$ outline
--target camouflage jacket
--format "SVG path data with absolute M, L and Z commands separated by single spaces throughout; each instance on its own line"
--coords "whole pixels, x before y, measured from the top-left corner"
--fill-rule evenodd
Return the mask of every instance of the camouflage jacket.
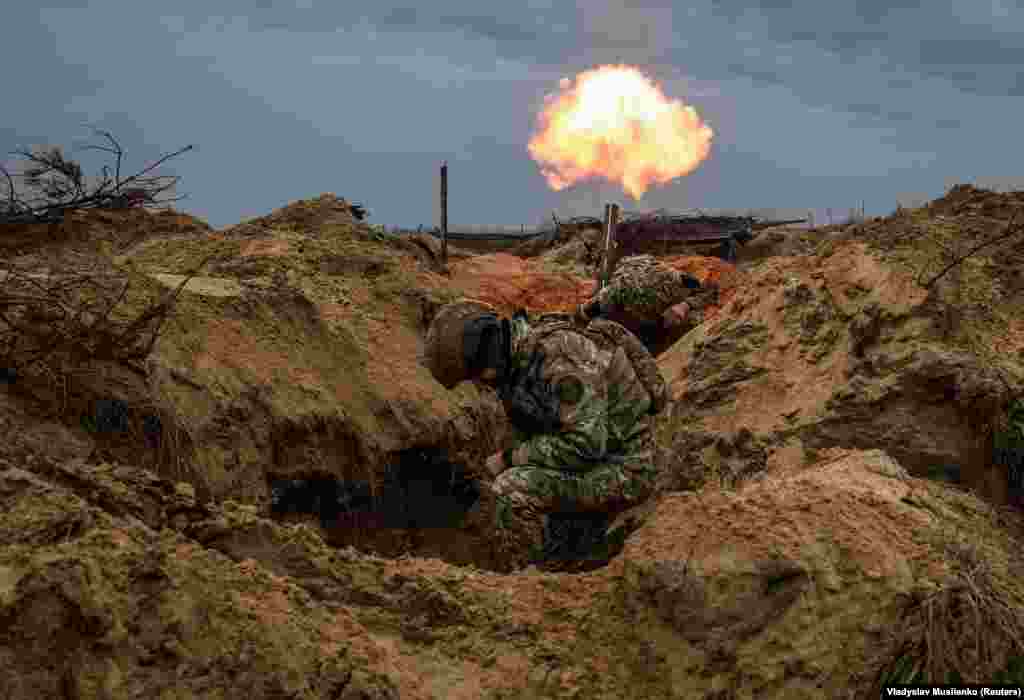
M 557 391 L 561 428 L 556 432 L 519 436 L 522 440 L 503 454 L 507 467 L 530 466 L 584 473 L 612 461 L 638 469 L 653 469 L 650 410 L 652 399 L 622 347 L 603 349 L 581 332 L 567 328 L 566 316 L 558 315 L 553 318 L 545 317 L 533 325 L 523 318 L 512 320 L 512 343 L 513 363 L 520 365 L 528 361 L 535 349 L 542 349 L 545 358 L 540 375 Z

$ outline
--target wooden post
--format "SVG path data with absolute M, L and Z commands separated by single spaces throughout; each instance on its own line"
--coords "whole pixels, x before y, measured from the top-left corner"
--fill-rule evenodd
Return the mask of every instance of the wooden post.
M 615 250 L 617 246 L 615 238 L 615 231 L 619 213 L 619 205 L 614 203 L 606 203 L 605 208 L 605 217 L 604 221 L 605 229 L 604 254 L 601 264 L 597 273 L 597 292 L 609 283 L 614 264 Z
M 447 161 L 443 161 L 441 167 L 440 211 L 441 219 L 442 249 L 442 264 L 447 267 L 447 234 L 448 230 L 447 211 Z
M 595 277 L 596 287 L 595 292 L 600 292 L 602 288 L 604 267 L 606 266 L 608 252 L 607 250 L 609 223 L 610 225 L 610 203 L 606 203 L 604 209 L 603 227 L 604 231 L 603 252 L 600 262 L 595 273 Z

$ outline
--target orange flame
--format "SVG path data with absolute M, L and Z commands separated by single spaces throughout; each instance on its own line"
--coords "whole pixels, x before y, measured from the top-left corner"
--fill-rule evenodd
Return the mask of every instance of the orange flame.
M 709 154 L 714 131 L 703 123 L 693 107 L 666 97 L 658 86 L 634 66 L 606 65 L 578 74 L 574 83 L 565 77 L 560 81 L 561 93 L 547 98 L 547 103 L 538 118 L 540 129 L 529 142 L 528 149 L 551 188 L 558 191 L 583 179 L 598 176 L 621 185 L 635 201 L 653 184 L 663 184 L 692 172 Z

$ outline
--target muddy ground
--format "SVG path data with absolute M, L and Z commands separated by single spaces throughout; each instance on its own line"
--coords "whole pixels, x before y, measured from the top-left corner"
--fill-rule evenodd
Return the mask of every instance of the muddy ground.
M 466 383 L 446 392 L 418 362 L 426 327 L 439 305 L 467 293 L 503 309 L 570 310 L 591 292 L 594 274 L 580 245 L 571 240 L 527 257 L 450 249 L 447 271 L 430 237 L 395 239 L 355 220 L 345 200 L 324 194 L 219 232 L 184 214 L 135 211 L 74 215 L 61 225 L 19 228 L 5 237 L 5 255 L 35 279 L 50 279 L 60 267 L 90 261 L 131 283 L 116 313 L 131 318 L 192 275 L 146 361 L 127 364 L 61 355 L 0 385 L 0 655 L 0 698 L 737 698 L 864 697 L 882 678 L 939 678 L 954 669 L 986 681 L 1013 666 L 1024 600 L 1018 584 L 1020 520 L 1006 467 L 993 460 L 993 443 L 1012 428 L 1009 409 L 1021 392 L 1024 318 L 1016 241 L 990 247 L 927 288 L 954 250 L 986 239 L 1022 206 L 1021 198 L 960 187 L 928 206 L 850 227 L 769 231 L 742 250 L 738 266 L 702 256 L 671 256 L 666 262 L 720 286 L 719 301 L 701 324 L 658 357 L 674 400 L 658 421 L 661 492 L 630 526 L 622 552 L 588 572 L 494 572 L 487 535 L 463 523 L 483 459 L 509 443 L 502 405 L 490 391 Z M 309 487 L 286 514 L 272 505 L 272 493 L 297 480 Z

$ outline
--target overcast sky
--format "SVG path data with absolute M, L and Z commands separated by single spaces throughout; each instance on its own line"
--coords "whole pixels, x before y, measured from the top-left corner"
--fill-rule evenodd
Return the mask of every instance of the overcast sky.
M 374 222 L 392 225 L 433 225 L 438 219 L 438 165 L 448 159 L 450 223 L 536 223 L 551 213 L 599 215 L 601 202 L 611 197 L 636 207 L 843 210 L 865 201 L 868 214 L 888 214 L 900 200 L 939 196 L 954 181 L 1024 188 L 1024 70 L 1024 11 L 1015 0 L 859 0 L 835 1 L 652 0 L 597 2 L 434 0 L 430 3 L 299 0 L 288 2 L 186 0 L 170 3 L 56 0 L 10 1 L 4 6 L 0 35 L 5 87 L 0 103 L 0 145 L 4 149 L 48 143 L 72 146 L 87 136 L 86 122 L 112 131 L 123 141 L 132 167 L 189 143 L 197 146 L 162 172 L 182 175 L 183 208 L 219 227 L 265 213 L 292 200 L 329 192 L 367 204 Z M 622 61 L 640 66 L 672 97 L 693 105 L 716 133 L 710 157 L 691 175 L 650 191 L 636 206 L 612 185 L 586 184 L 551 193 L 526 147 L 545 94 L 556 91 L 559 79 L 598 65 Z

